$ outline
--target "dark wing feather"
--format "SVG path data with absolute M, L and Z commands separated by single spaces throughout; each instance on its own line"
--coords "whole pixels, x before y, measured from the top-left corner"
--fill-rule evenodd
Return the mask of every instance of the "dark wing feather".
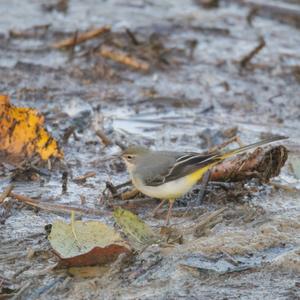
M 169 174 L 165 177 L 165 181 L 163 182 L 167 182 L 175 180 L 179 178 L 190 174 L 210 164 L 220 161 L 220 158 L 215 156 L 215 154 L 201 155 L 198 154 L 191 157 L 187 159 L 180 161 L 173 166 L 173 167 L 169 172 Z

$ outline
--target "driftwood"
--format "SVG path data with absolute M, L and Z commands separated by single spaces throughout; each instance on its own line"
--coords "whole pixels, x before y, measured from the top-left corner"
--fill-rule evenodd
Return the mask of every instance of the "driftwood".
M 265 182 L 269 182 L 270 178 L 278 176 L 288 157 L 288 152 L 285 147 L 280 145 L 281 146 L 276 146 L 269 149 L 257 148 L 253 153 L 249 154 L 244 154 L 236 157 L 231 160 L 226 160 L 213 168 L 212 167 L 210 180 L 214 181 L 231 182 L 240 181 L 253 178 L 258 178 Z

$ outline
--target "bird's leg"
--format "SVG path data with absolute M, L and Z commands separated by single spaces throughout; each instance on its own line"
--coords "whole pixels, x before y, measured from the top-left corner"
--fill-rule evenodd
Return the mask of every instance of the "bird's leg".
M 173 205 L 175 201 L 175 199 L 169 199 L 169 207 L 166 219 L 166 226 L 169 225 L 169 222 L 172 212 Z
M 155 216 L 157 212 L 162 206 L 165 202 L 167 200 L 163 199 L 165 200 L 162 200 L 158 206 L 156 206 L 152 212 L 152 216 Z

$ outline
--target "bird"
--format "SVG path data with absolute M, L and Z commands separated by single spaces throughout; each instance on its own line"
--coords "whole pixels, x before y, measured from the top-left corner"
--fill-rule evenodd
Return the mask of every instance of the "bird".
M 169 206 L 165 224 L 168 226 L 174 202 L 177 198 L 181 197 L 191 190 L 194 185 L 203 177 L 205 173 L 224 160 L 233 156 L 264 145 L 288 138 L 281 136 L 273 136 L 273 137 L 235 149 L 223 153 L 215 152 L 207 154 L 194 152 L 156 151 L 140 146 L 129 146 L 120 154 L 125 163 L 132 182 L 136 189 L 146 196 L 162 200 L 154 211 L 160 208 L 166 200 L 169 201 Z

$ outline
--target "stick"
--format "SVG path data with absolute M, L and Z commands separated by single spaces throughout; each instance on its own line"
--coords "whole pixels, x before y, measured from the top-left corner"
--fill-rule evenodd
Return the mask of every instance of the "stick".
M 0 204 L 7 198 L 13 189 L 14 187 L 13 185 L 9 185 L 2 193 L 0 196 Z
M 74 37 L 68 38 L 61 41 L 57 42 L 52 45 L 52 47 L 58 49 L 74 46 L 81 43 L 99 36 L 105 33 L 110 31 L 111 27 L 109 26 L 105 26 L 95 29 L 82 33 L 78 33 L 75 40 Z
M 56 205 L 43 202 L 18 194 L 11 192 L 10 192 L 9 196 L 17 200 L 26 204 L 46 210 L 55 212 L 66 213 L 70 214 L 73 210 L 74 211 L 80 214 L 104 216 L 102 215 L 109 215 L 112 213 L 99 210 L 84 208 L 68 205 Z
M 96 130 L 95 134 L 96 132 L 96 134 L 100 139 L 105 146 L 111 145 L 112 143 L 112 142 L 102 130 L 98 129 L 99 130 Z
M 121 50 L 116 49 L 109 46 L 102 45 L 99 52 L 100 55 L 106 58 L 108 58 L 117 62 L 131 67 L 135 69 L 145 71 L 145 72 L 149 71 L 150 67 L 149 63 L 145 61 L 138 58 L 134 57 L 128 53 L 125 52 Z
M 243 58 L 242 58 L 240 62 L 240 66 L 241 68 L 245 68 L 249 63 L 255 55 L 256 55 L 264 48 L 266 44 L 264 39 L 262 38 L 264 37 L 260 37 L 259 40 L 259 44 Z
M 87 178 L 94 177 L 96 176 L 96 172 L 86 172 L 88 173 L 83 174 L 85 175 L 79 176 L 73 179 L 73 181 L 77 183 L 84 182 L 85 182 Z
M 122 200 L 127 200 L 133 198 L 137 195 L 138 195 L 139 191 L 137 189 L 134 189 L 121 193 L 121 195 L 120 195 Z
M 224 212 L 224 211 L 228 208 L 224 207 L 211 213 L 206 213 L 208 212 L 202 213 L 202 214 L 198 219 L 193 222 L 198 222 L 200 219 L 200 221 L 195 227 L 194 225 L 189 227 L 184 230 L 184 234 L 188 234 L 195 233 L 193 234 L 197 237 L 200 237 L 205 229 L 209 223 L 211 223 L 213 219 L 214 219 Z M 203 207 L 196 207 L 195 207 L 194 210 L 198 210 L 201 208 L 203 212 Z

